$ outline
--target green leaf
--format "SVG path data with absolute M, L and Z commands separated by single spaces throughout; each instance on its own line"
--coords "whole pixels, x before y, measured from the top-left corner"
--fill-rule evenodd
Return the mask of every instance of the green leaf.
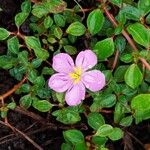
M 6 29 L 2 28 L 0 28 L 0 40 L 4 40 L 8 38 L 10 34 Z
M 73 46 L 69 45 L 65 45 L 64 48 L 65 52 L 66 52 L 70 55 L 75 55 L 77 52 L 77 48 Z
M 61 39 L 63 34 L 63 32 L 60 27 L 55 27 L 54 30 L 54 36 L 59 39 Z
M 143 24 L 137 23 L 133 23 L 135 24 L 132 24 L 127 27 L 127 31 L 131 34 L 134 40 L 139 44 L 147 48 L 150 46 L 150 30 L 146 29 L 145 26 L 141 25 Z
M 48 14 L 49 13 L 59 13 L 64 11 L 67 5 L 66 2 L 65 2 L 62 0 L 47 0 L 49 1 L 45 1 L 41 3 L 35 4 L 33 7 L 32 14 L 38 17 L 39 18 L 43 17 L 43 16 Z
M 142 11 L 141 11 L 135 7 L 130 5 L 125 5 L 125 7 L 122 7 L 124 8 L 120 11 L 125 15 L 126 18 L 130 20 L 139 21 L 142 16 Z
M 139 0 L 138 3 L 138 9 L 142 10 L 144 13 L 144 15 L 147 15 L 150 11 L 150 0 Z
M 81 119 L 81 118 L 78 112 L 75 111 L 68 108 L 63 109 L 61 110 L 62 109 L 53 112 L 52 115 L 56 117 L 57 117 L 56 120 L 62 122 L 64 124 L 74 124 L 80 121 Z
M 33 99 L 32 107 L 33 105 L 33 107 L 41 112 L 46 112 L 50 111 L 51 107 L 52 109 L 52 104 L 46 100 L 41 100 Z
M 116 49 L 120 52 L 123 52 L 125 49 L 126 45 L 126 41 L 124 37 L 122 36 L 117 36 L 115 39 L 115 45 Z
M 94 136 L 92 138 L 92 142 L 95 144 L 102 146 L 103 145 L 107 142 L 107 138 L 106 137 Z
M 72 143 L 73 144 L 83 143 L 84 141 L 84 137 L 81 131 L 74 129 L 70 130 L 68 130 L 63 132 L 63 135 L 65 139 L 66 140 Z
M 52 68 L 44 67 L 42 70 L 42 74 L 45 75 L 50 75 L 54 74 L 54 70 Z
M 21 8 L 22 12 L 30 13 L 31 9 L 31 1 L 30 0 L 26 0 L 21 4 Z
M 56 93 L 56 97 L 58 102 L 63 103 L 64 103 L 64 93 Z
M 100 126 L 96 133 L 96 136 L 105 137 L 110 135 L 113 131 L 113 127 L 111 125 L 105 124 L 101 126 Z
M 66 31 L 67 33 L 75 36 L 80 36 L 84 34 L 86 30 L 85 26 L 81 23 L 77 21 L 78 22 L 75 22 L 69 25 L 69 26 Z
M 93 112 L 89 114 L 87 118 L 88 120 L 88 124 L 95 130 L 96 130 L 101 126 L 104 124 L 105 124 L 105 122 L 104 117 L 100 114 L 96 112 Z
M 129 63 L 133 61 L 133 57 L 132 54 L 128 53 L 125 53 L 120 56 L 120 60 L 125 63 Z
M 18 28 L 24 23 L 27 18 L 29 14 L 30 13 L 23 12 L 18 13 L 15 17 L 15 23 Z
M 72 150 L 72 145 L 68 143 L 63 143 L 61 146 L 61 150 Z
M 60 14 L 54 14 L 54 20 L 57 26 L 58 25 L 60 27 L 64 27 L 65 25 L 65 21 L 66 21 L 64 16 Z
M 128 116 L 126 117 L 121 119 L 121 120 L 119 124 L 122 126 L 127 127 L 131 125 L 133 120 L 133 117 L 132 116 Z
M 95 9 L 97 10 L 94 10 L 88 15 L 87 22 L 88 29 L 92 35 L 94 35 L 98 33 L 101 29 L 104 23 L 105 19 L 103 15 L 103 14 L 100 9 Z
M 14 110 L 16 107 L 16 103 L 14 102 L 12 102 L 8 104 L 7 107 L 9 109 Z
M 126 72 L 124 77 L 125 79 L 126 84 L 132 88 L 134 89 L 138 87 L 142 82 L 143 78 L 143 75 L 140 70 L 137 64 L 133 64 L 130 66 L 129 67 Z
M 26 108 L 24 109 L 28 109 L 31 105 L 32 104 L 32 100 L 33 100 L 30 94 L 28 95 L 26 95 L 22 97 L 21 98 L 19 102 L 21 107 Z
M 36 56 L 42 60 L 46 60 L 49 56 L 49 55 L 48 51 L 42 48 L 41 49 L 41 44 L 38 38 L 37 38 L 33 36 L 26 36 L 25 38 L 25 42 L 28 48 L 33 49 Z
M 53 23 L 53 21 L 51 17 L 50 16 L 46 16 L 48 17 L 45 17 L 44 22 L 44 27 L 47 29 L 51 27 Z
M 19 50 L 19 41 L 17 37 L 15 36 L 7 40 L 7 43 L 8 49 L 11 53 L 18 54 Z
M 28 58 L 28 52 L 27 51 L 23 51 L 18 53 L 18 57 L 19 63 L 26 67 L 29 65 Z
M 94 51 L 95 51 L 97 55 L 99 60 L 104 60 L 109 57 L 114 53 L 114 43 L 112 38 L 109 38 L 105 39 L 96 43 L 96 45 L 94 47 Z
M 117 7 L 121 7 L 122 3 L 122 0 L 111 0 L 111 4 L 112 2 L 113 4 L 119 6 Z
M 140 94 L 138 95 L 132 99 L 131 104 L 131 108 L 135 111 L 134 116 L 136 120 L 136 123 L 138 123 L 142 121 L 143 120 L 149 119 L 150 117 L 150 94 Z
M 0 68 L 6 69 L 10 69 L 11 68 L 15 65 L 17 64 L 17 59 L 13 57 L 5 55 L 1 55 L 3 56 L 0 56 Z
M 115 77 L 116 82 L 123 82 L 124 80 L 124 76 L 126 71 L 128 67 L 129 66 L 125 65 L 123 66 L 119 66 L 116 70 L 114 74 L 114 79 Z
M 108 137 L 112 140 L 115 141 L 121 139 L 123 136 L 123 131 L 119 128 L 113 128 L 113 130 L 111 134 L 110 133 Z

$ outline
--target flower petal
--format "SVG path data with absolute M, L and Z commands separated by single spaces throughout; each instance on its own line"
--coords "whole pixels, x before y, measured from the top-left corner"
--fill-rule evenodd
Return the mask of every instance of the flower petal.
M 97 64 L 97 57 L 95 53 L 91 50 L 84 50 L 86 51 L 81 51 L 78 55 L 76 59 L 76 63 L 75 61 L 77 67 L 83 67 L 81 68 L 85 71 L 93 67 Z
M 66 93 L 65 98 L 66 103 L 70 106 L 74 106 L 80 104 L 81 102 L 81 100 L 85 99 L 85 87 L 81 82 L 79 83 L 74 85 L 70 88 L 68 90 Z
M 67 54 L 65 53 L 60 53 L 56 55 L 53 57 L 53 62 L 52 66 L 55 71 L 62 73 L 68 73 L 73 71 L 74 65 L 73 59 Z
M 69 90 L 69 88 L 72 84 L 72 82 L 69 78 L 65 73 L 57 73 L 53 75 L 52 75 L 49 80 L 48 83 L 49 87 L 55 91 L 58 92 L 65 92 L 68 88 Z
M 100 71 L 96 70 L 92 70 L 92 71 L 85 72 L 82 76 L 82 82 L 85 84 L 86 88 L 87 88 L 92 91 L 95 92 L 100 90 L 105 86 L 106 82 L 105 83 L 105 78 L 104 74 Z

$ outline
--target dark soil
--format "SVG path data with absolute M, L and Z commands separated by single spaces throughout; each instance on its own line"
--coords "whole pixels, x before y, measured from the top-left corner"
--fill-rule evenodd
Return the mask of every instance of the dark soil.
M 10 111 L 8 115 L 9 122 L 15 127 L 19 129 L 21 131 L 25 133 L 33 140 L 37 143 L 45 150 L 60 150 L 61 144 L 63 142 L 62 129 L 67 127 L 63 126 L 63 125 L 56 122 L 55 119 L 51 118 L 51 121 L 55 123 L 57 127 L 53 126 L 49 127 L 43 125 L 45 124 L 40 123 L 27 115 L 23 115 L 23 114 L 17 111 Z M 142 150 L 145 144 L 149 144 L 150 142 L 150 124 L 147 120 L 142 123 L 137 125 L 133 125 L 127 129 L 125 129 L 125 134 L 124 139 L 119 141 L 115 143 L 108 143 L 107 145 L 110 150 L 119 150 L 123 149 L 128 150 Z M 18 134 L 14 134 L 9 128 L 4 126 L 0 124 L 0 150 L 34 150 L 35 148 L 33 145 L 19 135 Z M 16 29 L 15 25 L 14 24 L 14 17 L 16 13 L 20 10 L 20 5 L 22 0 L 0 0 L 0 6 L 3 10 L 0 14 L 0 27 L 4 27 L 12 31 Z M 0 94 L 4 93 L 13 87 L 17 82 L 17 81 L 10 76 L 8 71 L 2 70 L 1 68 L 0 73 Z M 0 42 L 0 55 L 5 54 L 6 54 L 7 49 L 6 47 L 6 43 L 2 42 Z M 91 134 L 89 130 L 85 131 L 83 128 L 83 133 L 89 135 L 87 134 Z M 43 114 L 45 115 L 38 113 L 43 117 L 47 118 L 48 114 Z M 24 25 L 24 29 L 27 29 L 26 32 L 29 33 L 28 31 L 28 27 Z M 106 116 L 107 119 L 111 119 L 112 116 Z M 78 126 L 80 127 L 80 123 Z M 35 110 L 30 110 L 33 111 Z M 70 128 L 69 126 L 68 129 Z

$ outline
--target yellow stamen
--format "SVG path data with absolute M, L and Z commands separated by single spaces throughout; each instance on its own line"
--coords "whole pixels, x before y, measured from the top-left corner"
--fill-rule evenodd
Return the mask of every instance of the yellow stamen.
M 74 70 L 74 72 L 70 73 L 69 76 L 74 80 L 74 84 L 76 84 L 80 81 L 82 72 L 81 67 L 75 67 Z

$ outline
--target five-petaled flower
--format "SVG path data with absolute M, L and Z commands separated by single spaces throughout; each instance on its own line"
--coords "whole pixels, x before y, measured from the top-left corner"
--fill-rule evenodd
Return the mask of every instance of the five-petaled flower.
M 73 60 L 68 54 L 64 53 L 60 53 L 54 56 L 53 58 L 53 62 L 52 66 L 55 71 L 58 72 L 50 77 L 48 84 L 50 88 L 57 92 L 66 92 L 65 96 L 65 100 L 68 105 L 73 106 L 77 105 L 81 103 L 81 101 L 85 99 L 86 88 L 94 92 L 101 90 L 105 85 L 105 77 L 103 73 L 101 71 L 97 70 L 93 70 L 91 71 L 89 70 L 97 64 L 97 57 L 95 53 L 90 50 L 84 50 L 86 51 L 82 51 L 78 54 L 74 64 Z

